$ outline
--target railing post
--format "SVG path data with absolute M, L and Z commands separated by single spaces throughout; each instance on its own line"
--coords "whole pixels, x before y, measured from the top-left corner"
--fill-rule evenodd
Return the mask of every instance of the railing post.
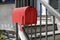
M 46 40 L 48 40 L 48 34 L 47 36 L 48 32 L 48 27 L 47 29 L 48 25 L 48 20 L 47 9 L 46 10 Z
M 16 40 L 18 40 L 18 23 L 16 23 Z
M 41 40 L 41 23 L 42 11 L 42 4 L 40 2 L 40 40 Z
M 37 37 L 37 36 L 36 33 L 37 35 L 37 30 L 36 32 L 37 27 L 36 27 L 35 28 L 35 40 L 37 40 L 36 36 Z M 36 26 L 36 23 L 35 25 Z
M 29 28 L 27 24 L 27 36 L 29 33 Z
M 32 23 L 31 26 L 31 40 L 33 40 L 32 37 Z
M 27 4 L 25 3 L 28 7 L 28 0 L 26 0 Z
M 55 16 L 53 16 L 53 40 L 55 40 Z
M 23 1 L 23 6 L 25 6 L 25 0 L 21 0 Z
M 18 23 L 16 23 L 16 40 L 18 40 Z M 18 0 L 15 0 L 15 4 L 16 8 L 20 5 L 19 4 Z

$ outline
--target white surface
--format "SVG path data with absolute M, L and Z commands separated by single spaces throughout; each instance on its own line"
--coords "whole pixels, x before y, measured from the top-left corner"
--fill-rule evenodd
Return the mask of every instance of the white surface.
M 42 15 L 46 15 L 46 7 L 45 9 L 44 5 L 42 5 Z M 48 4 L 49 4 L 49 0 L 45 0 Z
M 11 18 L 12 16 L 12 9 L 14 8 L 14 4 L 3 4 L 5 5 L 0 5 L 0 24 L 11 24 L 12 22 Z
M 26 36 L 24 35 L 23 31 L 20 31 L 20 25 L 18 25 L 18 29 L 19 27 L 18 32 L 19 36 L 21 39 L 22 40 L 27 40 Z
M 15 8 L 14 4 L 2 4 L 4 5 L 0 4 L 0 31 L 1 29 L 12 30 L 13 29 L 12 24 L 12 18 L 11 20 L 12 16 L 12 9 Z
M 37 11 L 39 17 L 40 14 L 40 0 L 37 0 Z M 44 5 L 42 5 L 42 15 L 46 15 L 46 7 L 45 9 Z M 44 0 L 48 3 L 49 3 L 49 0 Z

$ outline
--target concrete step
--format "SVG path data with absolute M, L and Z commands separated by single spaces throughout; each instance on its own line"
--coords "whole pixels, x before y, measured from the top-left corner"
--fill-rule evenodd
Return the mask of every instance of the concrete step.
M 34 34 L 35 33 L 35 29 L 37 33 L 40 33 L 40 25 L 36 25 L 36 26 L 33 25 L 32 27 L 32 34 Z M 48 27 L 47 28 L 48 28 L 48 32 L 53 31 L 53 24 L 48 24 Z M 27 30 L 28 30 L 28 33 L 31 34 L 31 26 L 25 26 L 25 31 L 27 32 Z M 46 25 L 41 25 L 41 32 L 43 33 L 43 32 L 46 32 Z M 55 24 L 55 30 L 59 30 L 57 29 L 57 24 Z M 27 29 L 28 28 L 28 29 Z
M 56 35 L 55 36 L 55 40 L 60 40 L 60 34 Z M 48 40 L 53 40 L 53 35 L 49 36 L 48 35 Z M 40 38 L 40 37 L 35 38 L 37 39 L 33 38 L 33 40 L 40 40 Z M 42 39 L 41 40 L 46 40 L 46 37 L 42 37 Z
M 51 32 L 47 32 L 48 37 L 49 36 L 53 35 L 53 31 L 49 31 Z M 41 36 L 44 37 L 46 36 L 46 32 L 42 33 L 41 34 Z M 60 33 L 59 31 L 55 31 L 55 35 L 59 35 Z M 40 36 L 40 33 L 36 33 L 37 37 L 41 37 Z M 35 34 L 32 34 L 32 38 L 35 38 Z M 31 34 L 28 36 L 31 37 Z

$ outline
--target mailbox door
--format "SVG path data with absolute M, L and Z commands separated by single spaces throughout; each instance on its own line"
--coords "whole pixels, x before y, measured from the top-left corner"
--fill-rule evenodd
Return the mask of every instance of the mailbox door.
M 35 8 L 31 6 L 28 8 L 27 9 L 25 15 L 25 24 L 36 24 L 37 22 L 37 12 Z

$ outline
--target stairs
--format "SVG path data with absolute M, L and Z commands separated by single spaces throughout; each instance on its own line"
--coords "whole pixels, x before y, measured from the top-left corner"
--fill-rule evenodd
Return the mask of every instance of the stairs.
M 39 26 L 41 25 L 35 25 L 37 26 L 32 26 L 32 34 L 34 38 L 35 36 L 35 29 L 36 27 L 36 31 L 37 35 L 36 33 L 37 37 L 40 35 L 40 27 Z M 31 35 L 31 26 L 25 26 L 25 30 L 27 33 L 27 27 L 28 29 L 28 35 L 31 36 L 30 33 Z M 53 30 L 53 24 L 48 24 L 48 28 L 47 26 L 48 30 L 48 32 L 54 31 Z M 45 36 L 45 32 L 46 32 L 45 29 L 46 31 L 45 26 L 46 25 L 42 25 L 41 28 L 42 34 L 44 34 L 44 35 L 41 36 Z M 59 29 L 57 29 L 57 24 L 55 24 L 55 31 Z
M 37 39 L 37 40 L 40 40 L 40 25 L 32 26 L 32 39 L 35 40 Z M 48 27 L 47 28 L 48 28 L 48 38 L 49 40 L 53 40 L 53 35 L 52 34 L 53 34 L 53 24 L 48 24 Z M 41 36 L 42 36 L 42 40 L 45 40 L 46 39 L 45 36 L 46 36 L 46 31 L 45 31 L 46 29 L 45 29 L 45 25 L 43 25 L 41 27 L 42 30 L 41 31 L 42 31 Z M 28 33 L 29 38 L 31 38 L 31 26 L 25 26 L 25 31 L 26 31 L 26 33 Z M 57 24 L 55 24 L 55 31 L 56 31 L 56 36 L 58 32 L 57 31 L 58 29 L 57 29 Z M 36 38 L 35 38 L 35 28 L 36 28 Z M 28 32 L 27 32 L 27 28 L 28 28 Z M 58 36 L 57 36 L 58 37 Z M 50 38 L 51 38 L 51 39 Z
M 40 18 L 38 16 L 37 20 L 37 24 L 36 25 L 32 24 L 32 31 L 34 35 L 34 31 L 36 28 L 37 33 L 40 33 Z M 41 27 L 42 34 L 44 31 L 45 33 L 46 27 L 46 20 L 45 16 L 42 16 Z M 48 16 L 48 25 L 47 29 L 48 27 L 48 32 L 53 31 L 53 21 L 51 20 L 51 16 Z M 25 25 L 25 28 L 26 32 L 28 27 L 29 30 L 29 35 L 31 32 L 31 25 Z M 57 24 L 55 24 L 55 30 L 57 30 Z
M 32 24 L 32 38 L 35 39 L 35 30 L 36 30 L 36 34 L 37 35 L 36 38 L 38 38 L 39 39 L 40 36 L 40 20 L 39 17 L 37 18 L 38 20 L 37 20 L 37 24 L 36 25 Z M 48 28 L 48 36 L 51 36 L 53 34 L 53 22 L 50 17 L 48 18 L 48 27 L 47 28 Z M 41 32 L 42 32 L 42 35 L 41 36 L 43 37 L 43 40 L 46 35 L 46 18 L 42 18 Z M 26 33 L 28 33 L 29 39 L 31 37 L 31 25 L 25 25 L 24 29 L 25 28 Z M 57 31 L 59 29 L 57 28 L 57 24 L 55 24 L 55 31 Z M 27 29 L 27 28 L 29 28 Z M 27 30 L 29 30 L 27 31 Z M 57 32 L 56 33 L 57 34 Z
M 55 35 L 55 40 L 60 40 L 60 35 Z M 48 35 L 48 40 L 53 40 L 53 35 L 49 36 Z M 37 39 L 33 38 L 33 40 L 37 40 L 35 39 L 40 40 L 40 37 L 35 38 Z M 41 40 L 46 40 L 46 37 L 42 37 Z
M 35 25 L 37 26 L 32 26 L 32 30 L 34 34 L 35 27 L 38 34 L 39 32 L 40 34 L 40 25 Z M 48 32 L 51 31 L 53 31 L 53 24 L 48 24 L 48 28 L 47 26 L 48 30 Z M 42 33 L 45 32 L 46 28 L 45 30 L 45 25 L 41 25 L 41 29 Z M 31 33 L 30 29 L 31 31 L 31 26 L 27 26 L 25 26 L 25 30 L 27 31 L 27 27 L 28 27 L 29 31 L 29 35 Z M 57 24 L 55 24 L 55 30 L 57 30 Z

